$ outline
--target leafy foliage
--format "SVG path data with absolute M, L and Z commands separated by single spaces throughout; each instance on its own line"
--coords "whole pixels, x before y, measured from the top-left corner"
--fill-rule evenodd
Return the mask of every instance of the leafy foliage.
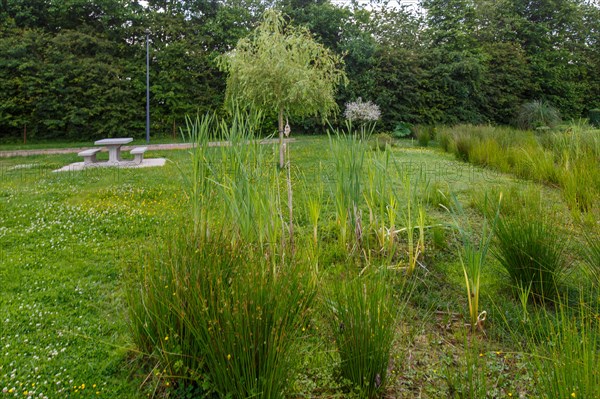
M 220 58 L 220 67 L 228 73 L 226 100 L 230 107 L 236 104 L 248 104 L 264 111 L 283 110 L 289 114 L 302 116 L 317 115 L 326 116 L 337 108 L 334 98 L 335 87 L 346 78 L 340 67 L 342 62 L 340 58 L 312 39 L 310 33 L 305 29 L 285 26 L 283 17 L 278 13 L 271 11 L 266 13 L 263 21 L 251 36 L 239 40 L 235 50 Z
M 262 22 L 262 15 L 269 6 L 287 16 L 279 20 L 282 37 L 294 33 L 330 49 L 327 53 L 316 52 L 313 59 L 332 60 L 339 68 L 343 59 L 349 83 L 331 96 L 322 97 L 325 87 L 317 85 L 316 65 L 299 59 L 282 68 L 280 48 L 275 55 L 253 59 L 260 88 L 255 93 L 271 103 L 270 112 L 279 113 L 280 105 L 273 95 L 288 102 L 283 106 L 297 129 L 312 133 L 325 130 L 318 118 L 362 95 L 380 106 L 383 129 L 393 131 L 396 120 L 413 124 L 458 123 L 484 123 L 509 124 L 517 121 L 520 105 L 538 98 L 553 104 L 565 120 L 586 116 L 600 103 L 600 28 L 600 8 L 597 2 L 574 0 L 539 1 L 505 0 L 422 0 L 420 9 L 411 10 L 409 6 L 392 7 L 385 2 L 373 0 L 377 7 L 340 7 L 330 0 L 276 0 L 188 1 L 172 0 L 147 2 L 116 0 L 50 2 L 37 0 L 4 1 L 0 10 L 0 139 L 14 141 L 26 134 L 33 138 L 89 139 L 110 136 L 142 136 L 144 129 L 145 53 L 146 30 L 150 41 L 151 121 L 153 134 L 175 135 L 189 113 L 219 110 L 226 96 L 226 77 L 216 60 L 232 50 L 242 37 L 246 43 L 258 44 L 258 35 L 245 37 Z M 269 86 L 268 80 L 285 71 L 290 77 L 281 88 Z M 304 76 L 301 68 L 287 67 L 304 63 L 313 74 Z M 330 81 L 345 80 L 334 74 L 327 76 Z M 302 98 L 306 106 L 290 106 Z

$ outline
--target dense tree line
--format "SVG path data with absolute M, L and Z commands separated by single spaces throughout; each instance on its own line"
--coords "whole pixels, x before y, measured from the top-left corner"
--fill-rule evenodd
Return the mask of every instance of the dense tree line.
M 511 123 L 521 103 L 541 99 L 555 105 L 565 118 L 577 118 L 600 106 L 600 4 L 590 0 L 422 0 L 418 9 L 391 7 L 378 0 L 366 9 L 357 6 L 339 7 L 326 0 L 150 0 L 142 4 L 135 0 L 1 0 L 0 8 L 0 139 L 19 139 L 26 128 L 28 137 L 78 139 L 82 140 L 114 136 L 143 136 L 145 119 L 145 46 L 148 33 L 151 50 L 151 102 L 153 134 L 172 134 L 184 120 L 185 114 L 223 109 L 225 77 L 216 64 L 217 56 L 229 50 L 257 24 L 265 8 L 280 8 L 294 24 L 307 26 L 318 40 L 343 57 L 350 82 L 338 91 L 339 106 L 360 96 L 381 106 L 385 127 L 391 129 L 397 122 L 422 123 Z M 292 122 L 310 132 L 319 126 L 317 121 L 305 119 Z

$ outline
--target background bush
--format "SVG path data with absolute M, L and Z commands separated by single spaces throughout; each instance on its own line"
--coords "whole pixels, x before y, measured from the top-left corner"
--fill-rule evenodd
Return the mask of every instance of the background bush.
M 552 128 L 558 125 L 561 120 L 559 112 L 555 107 L 541 100 L 524 103 L 519 109 L 517 120 L 517 125 L 522 129 Z

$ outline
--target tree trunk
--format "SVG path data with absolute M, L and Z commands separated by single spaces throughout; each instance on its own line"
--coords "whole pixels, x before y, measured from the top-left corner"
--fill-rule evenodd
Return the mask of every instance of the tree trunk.
M 283 116 L 283 108 L 280 108 L 279 113 L 278 125 L 279 131 L 279 167 L 280 169 L 284 168 L 284 154 L 283 137 L 284 133 Z

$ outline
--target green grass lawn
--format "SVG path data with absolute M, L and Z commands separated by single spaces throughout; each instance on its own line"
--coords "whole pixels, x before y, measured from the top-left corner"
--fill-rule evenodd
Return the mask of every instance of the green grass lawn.
M 187 151 L 149 151 L 145 157 L 164 157 L 170 160 L 163 168 L 127 169 L 97 169 L 78 172 L 53 173 L 54 169 L 80 160 L 77 154 L 0 158 L 0 387 L 0 397 L 97 398 L 140 398 L 154 395 L 168 397 L 170 379 L 154 377 L 162 372 L 152 368 L 157 364 L 145 363 L 135 347 L 128 328 L 128 315 L 124 294 L 125 274 L 140 264 L 163 230 L 175 222 L 188 206 L 180 170 L 190 170 Z M 468 371 L 461 361 L 473 346 L 479 355 L 469 363 L 485 368 L 491 397 L 531 397 L 533 373 L 526 356 L 519 350 L 502 318 L 516 324 L 521 306 L 511 295 L 508 282 L 492 259 L 482 278 L 482 308 L 488 311 L 487 336 L 478 336 L 474 341 L 464 335 L 464 324 L 468 321 L 462 269 L 452 248 L 455 238 L 446 229 L 428 229 L 426 249 L 401 325 L 398 329 L 388 390 L 390 397 L 445 397 Z M 521 191 L 532 185 L 508 175 L 469 165 L 436 148 L 418 148 L 405 141 L 391 151 L 398 167 L 429 182 L 431 198 L 427 203 L 428 224 L 442 226 L 453 221 L 448 212 L 437 206 L 437 191 L 456 195 L 466 208 L 466 216 L 477 231 L 483 219 L 478 207 L 486 191 Z M 335 368 L 330 348 L 317 339 L 323 328 L 308 336 L 293 397 L 340 397 L 351 396 L 329 372 Z M 299 138 L 291 147 L 296 207 L 301 209 L 303 200 L 318 175 L 329 185 L 336 179 L 326 137 Z M 533 185 L 543 193 L 543 201 L 558 214 L 564 214 L 566 228 L 579 238 L 557 189 L 547 186 Z M 326 274 L 345 261 L 343 254 L 324 254 L 322 264 Z M 306 215 L 298 211 L 298 234 L 309 231 Z M 323 220 L 333 221 L 333 202 L 326 199 Z M 576 286 L 582 277 L 573 271 L 567 283 Z M 315 325 L 318 329 L 321 318 L 315 315 Z M 277 153 L 273 147 L 273 168 Z M 1 145 L 0 150 L 17 148 Z M 393 182 L 398 191 L 402 182 Z M 78 147 L 77 142 L 64 145 Z

